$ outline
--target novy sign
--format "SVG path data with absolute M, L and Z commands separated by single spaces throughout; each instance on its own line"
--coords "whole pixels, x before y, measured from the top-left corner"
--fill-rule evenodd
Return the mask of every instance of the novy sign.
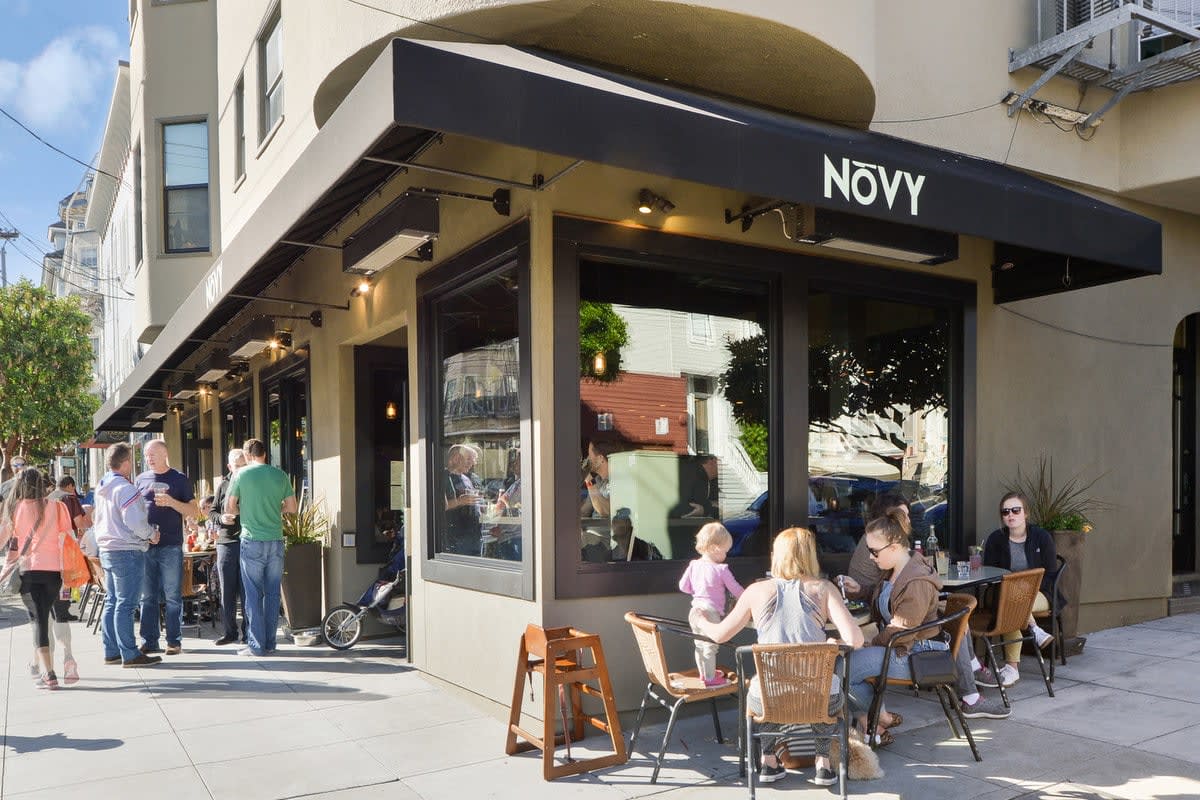
M 218 261 L 216 264 L 204 279 L 204 290 L 206 310 L 210 310 L 223 297 L 223 275 L 222 262 Z
M 920 195 L 927 176 L 913 174 L 905 170 L 891 169 L 883 165 L 854 160 L 844 157 L 838 165 L 827 155 L 823 155 L 824 198 L 833 199 L 835 190 L 848 202 L 854 202 L 862 206 L 870 206 L 882 203 L 890 210 L 899 203 L 901 208 L 907 199 L 910 216 L 918 216 Z

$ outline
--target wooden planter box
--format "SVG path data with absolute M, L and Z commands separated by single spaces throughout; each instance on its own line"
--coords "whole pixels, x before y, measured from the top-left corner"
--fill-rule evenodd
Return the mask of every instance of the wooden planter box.
M 1080 531 L 1070 530 L 1057 530 L 1052 532 L 1057 553 L 1065 559 L 1067 568 L 1060 581 L 1060 589 L 1067 602 L 1062 617 L 1064 643 L 1069 643 L 1077 637 L 1078 615 L 1081 592 L 1083 557 L 1086 534 Z M 1068 655 L 1072 649 L 1068 644 Z

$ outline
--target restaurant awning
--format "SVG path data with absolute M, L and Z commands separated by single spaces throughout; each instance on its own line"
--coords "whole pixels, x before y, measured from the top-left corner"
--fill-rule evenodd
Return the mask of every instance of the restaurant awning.
M 179 309 L 118 393 L 94 416 L 97 429 L 128 426 L 132 411 L 120 397 L 161 381 L 196 347 L 186 339 L 210 337 L 248 302 L 229 295 L 256 295 L 306 250 L 284 241 L 314 242 L 395 172 L 397 166 L 378 161 L 405 161 L 435 134 L 457 135 L 744 192 L 748 198 L 771 198 L 914 227 L 984 238 L 996 242 L 995 298 L 1000 302 L 1161 272 L 1161 228 L 1158 222 L 999 164 L 875 133 L 750 107 L 508 46 L 395 39 L 380 55 L 256 212 L 227 245 L 215 266 Z

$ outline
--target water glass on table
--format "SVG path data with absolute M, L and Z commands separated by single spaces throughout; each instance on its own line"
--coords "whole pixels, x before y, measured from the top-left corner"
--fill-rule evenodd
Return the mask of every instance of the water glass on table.
M 956 571 L 956 575 L 959 580 L 965 580 L 969 578 L 971 570 L 971 566 L 969 561 L 960 560 L 955 563 Z

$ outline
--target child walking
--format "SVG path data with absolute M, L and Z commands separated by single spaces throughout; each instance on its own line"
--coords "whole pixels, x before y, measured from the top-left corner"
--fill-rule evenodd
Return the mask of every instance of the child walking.
M 736 599 L 745 591 L 734 577 L 728 565 L 724 563 L 727 552 L 732 546 L 732 537 L 724 526 L 718 522 L 709 522 L 697 532 L 695 548 L 701 557 L 690 562 L 679 583 L 680 590 L 692 596 L 692 608 L 697 609 L 708 622 L 715 623 L 721 621 L 726 604 L 726 591 Z M 699 674 L 706 686 L 720 686 L 727 682 L 725 676 L 716 674 L 716 654 L 719 646 L 714 643 L 696 641 L 695 646 L 695 658 Z M 701 633 L 696 624 L 692 623 L 692 632 Z

